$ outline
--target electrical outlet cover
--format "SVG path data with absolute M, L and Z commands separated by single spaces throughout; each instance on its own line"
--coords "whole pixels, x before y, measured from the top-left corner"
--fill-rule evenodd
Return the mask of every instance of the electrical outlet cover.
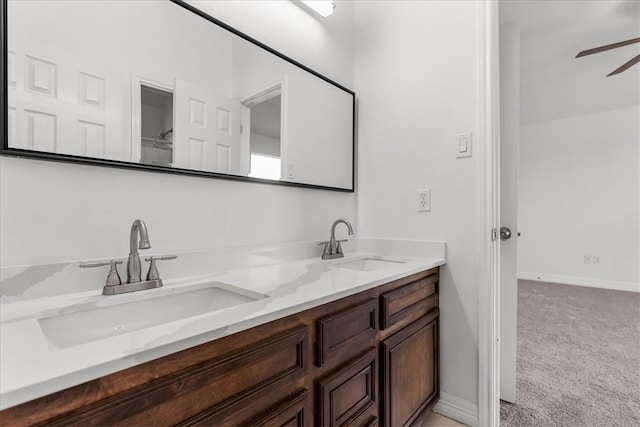
M 417 210 L 420 212 L 429 212 L 431 209 L 431 196 L 430 189 L 417 189 Z

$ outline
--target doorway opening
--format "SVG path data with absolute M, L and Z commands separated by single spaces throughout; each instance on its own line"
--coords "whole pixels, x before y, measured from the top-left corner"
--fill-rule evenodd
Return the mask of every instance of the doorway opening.
M 640 126 L 637 121 L 640 97 L 638 69 L 607 78 L 611 61 L 595 56 L 585 60 L 574 58 L 586 46 L 622 39 L 621 31 L 637 31 L 640 6 L 614 0 L 604 3 L 561 4 L 500 2 L 500 165 L 501 203 L 511 185 L 517 192 L 517 204 L 511 204 L 516 222 L 510 224 L 503 202 L 500 210 L 501 224 L 510 226 L 514 237 L 501 245 L 500 267 L 511 267 L 513 276 L 500 272 L 500 374 L 501 420 L 504 426 L 543 425 L 553 423 L 565 425 L 637 424 L 640 399 L 638 372 L 640 347 L 629 325 L 638 324 L 639 312 L 630 308 L 640 303 L 637 266 L 639 233 L 638 184 Z M 515 250 L 503 252 L 518 239 L 517 257 Z M 516 149 L 517 157 L 512 158 L 507 150 Z M 515 177 L 509 178 L 510 169 L 516 169 Z M 628 50 L 613 53 L 626 57 Z M 571 24 L 573 32 L 562 33 Z M 625 395 L 625 405 L 617 397 Z M 564 43 L 557 43 L 560 32 Z
M 249 147 L 249 177 L 277 180 L 282 179 L 283 175 L 282 161 L 283 157 L 283 84 L 279 82 L 264 89 L 251 96 L 244 98 L 241 102 L 244 107 L 243 116 L 243 131 L 242 136 L 244 145 Z
M 148 86 L 144 84 L 140 86 L 141 94 L 141 125 L 140 123 L 141 133 L 140 141 L 141 147 L 141 152 L 140 163 L 153 165 L 170 166 L 174 163 L 173 124 L 173 111 L 174 107 L 173 98 L 173 93 L 168 91 Z
M 250 171 L 249 176 L 253 177 L 277 180 L 281 178 L 281 131 L 280 127 L 281 119 L 281 97 L 279 94 L 256 104 L 250 107 L 251 122 L 250 127 Z

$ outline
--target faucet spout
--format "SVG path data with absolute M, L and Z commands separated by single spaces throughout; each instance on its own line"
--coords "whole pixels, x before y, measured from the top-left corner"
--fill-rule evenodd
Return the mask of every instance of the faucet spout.
M 142 220 L 138 219 L 132 223 L 130 234 L 130 251 L 127 264 L 127 283 L 136 283 L 141 281 L 141 265 L 138 252 L 138 249 L 147 249 L 151 247 L 148 235 L 146 224 Z

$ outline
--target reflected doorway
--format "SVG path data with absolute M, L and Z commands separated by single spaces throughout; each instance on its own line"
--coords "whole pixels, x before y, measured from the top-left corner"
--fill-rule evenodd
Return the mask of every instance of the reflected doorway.
M 278 95 L 250 107 L 251 120 L 250 127 L 250 177 L 270 179 L 281 179 L 281 131 L 280 127 L 281 119 L 281 96 Z
M 277 180 L 283 179 L 282 165 L 283 153 L 283 139 L 282 135 L 283 123 L 283 108 L 282 83 L 277 83 L 241 101 L 244 107 L 243 138 L 244 145 L 248 147 L 249 177 Z M 248 133 L 244 130 L 248 128 Z
M 141 121 L 140 125 L 141 129 L 141 152 L 140 163 L 153 165 L 170 166 L 174 163 L 173 136 L 173 93 L 168 91 L 163 90 L 145 85 L 141 85 Z

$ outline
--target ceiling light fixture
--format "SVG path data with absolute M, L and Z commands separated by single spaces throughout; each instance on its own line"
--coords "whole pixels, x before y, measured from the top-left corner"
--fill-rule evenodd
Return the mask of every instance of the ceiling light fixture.
M 323 17 L 327 17 L 333 13 L 335 6 L 334 1 L 324 0 L 300 0 L 302 4 L 306 6 Z

